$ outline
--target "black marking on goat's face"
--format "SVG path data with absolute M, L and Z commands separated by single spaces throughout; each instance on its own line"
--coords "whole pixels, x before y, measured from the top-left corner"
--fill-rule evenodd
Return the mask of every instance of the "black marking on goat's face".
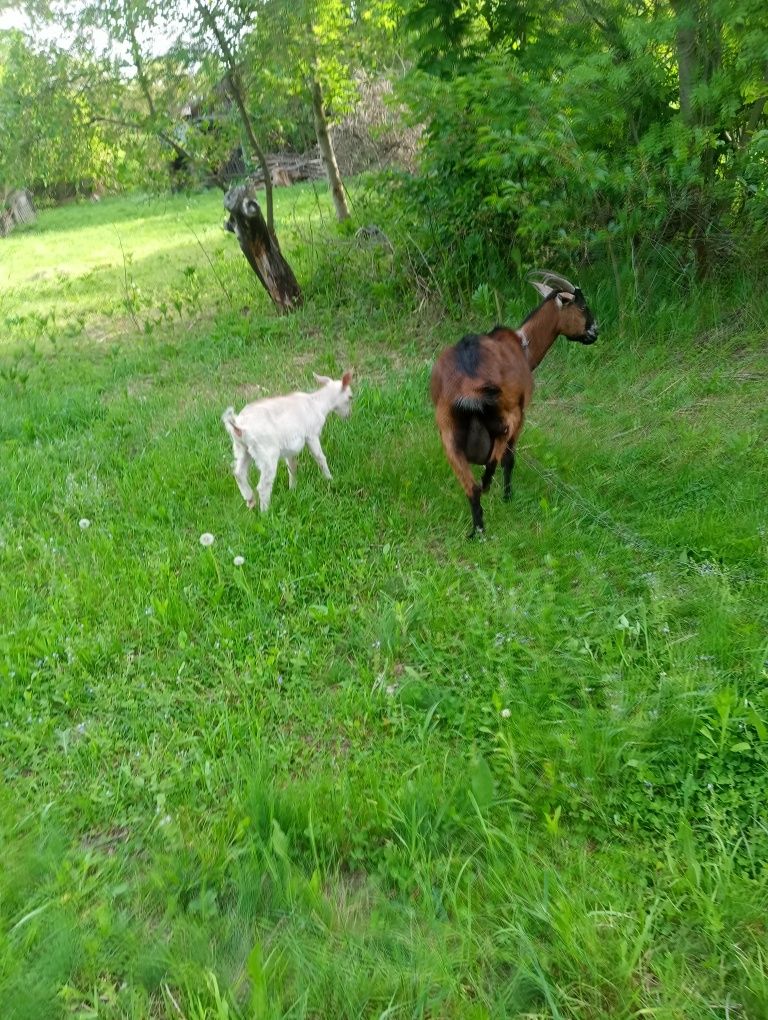
M 457 368 L 463 373 L 470 376 L 475 376 L 478 372 L 481 354 L 480 344 L 479 346 L 480 337 L 475 334 L 468 334 L 454 347 Z
M 574 307 L 580 312 L 583 317 L 583 325 L 581 325 L 579 333 L 574 335 L 565 334 L 568 340 L 580 343 L 584 345 L 591 345 L 598 339 L 599 332 L 596 320 L 591 310 L 588 306 L 580 288 L 576 288 L 574 295 Z

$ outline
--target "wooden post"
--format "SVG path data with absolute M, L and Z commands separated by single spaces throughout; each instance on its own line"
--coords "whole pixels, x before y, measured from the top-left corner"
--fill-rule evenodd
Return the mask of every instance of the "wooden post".
M 246 185 L 232 187 L 224 196 L 224 206 L 230 215 L 224 225 L 225 229 L 235 234 L 243 253 L 262 284 L 269 294 L 279 312 L 286 313 L 302 304 L 302 293 L 293 271 L 283 256 L 276 238 L 269 230 L 252 188 Z

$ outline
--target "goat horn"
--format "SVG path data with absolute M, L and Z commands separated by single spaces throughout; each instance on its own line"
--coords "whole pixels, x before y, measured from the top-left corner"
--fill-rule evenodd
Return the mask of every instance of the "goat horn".
M 535 278 L 540 282 L 572 294 L 576 292 L 576 287 L 562 276 L 546 270 L 531 270 L 526 277 L 527 281 L 533 283 Z

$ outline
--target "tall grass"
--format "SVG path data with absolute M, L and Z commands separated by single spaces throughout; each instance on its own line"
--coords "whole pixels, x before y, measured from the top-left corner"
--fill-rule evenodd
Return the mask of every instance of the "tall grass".
M 441 313 L 429 280 L 414 288 L 415 256 L 389 223 L 390 246 L 365 245 L 322 221 L 311 189 L 279 192 L 283 244 L 309 295 L 304 310 L 275 319 L 231 240 L 218 234 L 215 197 L 172 199 L 138 223 L 136 198 L 42 214 L 40 229 L 2 242 L 0 522 L 2 839 L 0 977 L 3 1017 L 296 1017 L 759 1018 L 768 1014 L 765 974 L 766 857 L 766 554 L 763 300 L 746 280 L 736 293 L 642 294 L 639 305 L 619 305 L 611 278 L 581 281 L 602 322 L 601 342 L 587 350 L 560 341 L 540 369 L 511 507 L 491 493 L 485 542 L 465 542 L 466 509 L 438 446 L 425 388 L 439 346 L 502 315 L 514 323 L 534 303 L 517 284 L 470 298 L 456 320 Z M 311 385 L 310 370 L 333 371 L 354 364 L 360 382 L 352 419 L 329 422 L 326 448 L 334 483 L 302 460 L 295 491 L 279 476 L 268 516 L 246 513 L 232 477 L 220 409 L 257 393 Z

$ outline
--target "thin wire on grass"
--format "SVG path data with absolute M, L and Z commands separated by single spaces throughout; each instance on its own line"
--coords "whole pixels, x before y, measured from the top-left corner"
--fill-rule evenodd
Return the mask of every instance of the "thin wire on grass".
M 569 499 L 572 504 L 578 507 L 599 526 L 613 533 L 625 545 L 634 549 L 651 553 L 665 558 L 669 556 L 670 550 L 656 545 L 624 526 L 617 524 L 608 510 L 599 510 L 592 504 L 574 487 L 562 481 L 555 473 L 544 468 L 537 459 L 528 453 L 520 452 L 520 459 L 553 488 Z

